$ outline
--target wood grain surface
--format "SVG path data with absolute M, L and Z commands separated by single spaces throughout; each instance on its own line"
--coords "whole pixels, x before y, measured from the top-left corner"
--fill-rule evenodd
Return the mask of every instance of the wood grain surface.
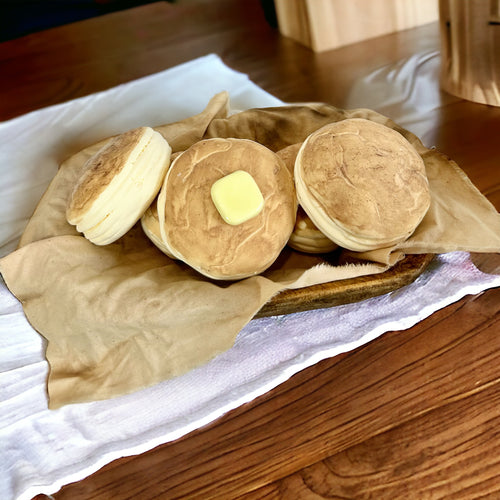
M 500 498 L 499 372 L 500 356 L 500 288 L 463 299 L 437 312 L 406 331 L 390 332 L 354 351 L 325 360 L 298 373 L 273 390 L 180 439 L 140 455 L 116 460 L 82 481 L 65 486 L 53 496 L 56 500 L 124 499 L 319 499 L 323 498 L 376 499 L 442 499 Z M 180 1 L 173 4 L 162 2 L 50 30 L 0 44 L 0 119 L 4 120 L 41 107 L 99 91 L 215 51 L 232 68 L 247 73 L 251 79 L 267 91 L 288 102 L 323 101 L 345 109 L 353 83 L 377 69 L 416 54 L 439 49 L 439 27 L 436 23 L 318 54 L 284 37 L 267 23 L 259 1 L 215 0 Z M 454 159 L 489 200 L 500 210 L 500 175 L 498 145 L 500 109 L 459 99 L 439 90 L 439 82 L 429 82 L 429 90 L 440 98 L 437 106 L 425 112 L 430 125 L 425 141 Z M 500 273 L 498 254 L 473 254 L 473 259 L 483 271 Z
M 386 436 L 386 458 L 375 464 L 377 475 L 386 470 L 385 486 L 387 494 L 377 497 L 377 486 L 367 492 L 364 498 L 400 498 L 394 484 L 396 476 L 415 474 L 415 463 L 397 464 L 390 460 L 391 454 L 403 453 L 403 445 L 391 436 L 402 427 L 413 428 L 416 434 L 429 419 L 432 426 L 452 426 L 449 415 L 461 400 L 475 415 L 481 410 L 474 405 L 475 397 L 484 391 L 499 393 L 500 381 L 497 370 L 486 367 L 500 363 L 500 340 L 498 336 L 498 320 L 491 319 L 500 314 L 500 289 L 476 297 L 470 297 L 436 313 L 407 332 L 391 333 L 346 355 L 323 361 L 297 374 L 278 388 L 250 403 L 229 413 L 215 423 L 173 443 L 161 446 L 143 456 L 123 459 L 111 464 L 82 482 L 65 487 L 55 495 L 56 499 L 88 498 L 105 500 L 112 490 L 115 498 L 155 498 L 150 491 L 160 492 L 159 498 L 235 498 L 253 492 L 248 498 L 274 498 L 266 492 L 278 491 L 278 498 L 363 498 L 353 489 L 337 496 L 332 493 L 314 497 L 316 485 L 310 484 L 309 490 L 289 495 L 281 490 L 281 480 L 297 480 L 313 466 L 324 469 L 328 467 L 326 460 L 334 460 L 365 444 L 366 461 L 381 451 L 372 438 Z M 445 437 L 434 433 L 422 441 L 416 441 L 412 446 L 424 448 L 429 456 L 421 455 L 419 467 L 429 470 L 429 483 L 423 481 L 416 493 L 443 483 L 441 468 L 456 476 L 471 475 L 479 483 L 491 481 L 492 474 L 498 474 L 498 466 L 490 457 L 488 466 L 478 461 L 469 469 L 464 469 L 461 460 L 468 450 L 466 445 L 454 460 L 439 460 L 432 457 L 433 448 L 447 446 Z M 483 436 L 478 454 L 495 457 L 499 444 L 497 429 L 492 425 L 489 436 Z M 455 433 L 461 434 L 473 424 L 461 411 L 454 413 Z M 462 498 L 467 498 L 468 482 L 457 482 L 450 486 L 462 491 Z M 487 420 L 497 420 L 500 414 L 493 404 Z M 154 473 L 154 491 L 150 480 Z M 317 482 L 321 484 L 326 480 L 322 476 Z M 329 479 L 335 482 L 333 471 Z

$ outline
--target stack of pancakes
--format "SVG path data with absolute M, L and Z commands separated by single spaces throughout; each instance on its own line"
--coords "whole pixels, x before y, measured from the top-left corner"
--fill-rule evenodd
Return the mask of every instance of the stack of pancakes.
M 287 244 L 295 250 L 310 253 L 330 252 L 338 247 L 360 252 L 393 246 L 407 239 L 419 224 L 430 206 L 430 193 L 423 160 L 410 143 L 399 133 L 383 125 L 361 118 L 349 118 L 327 125 L 312 133 L 302 142 L 274 152 L 252 139 L 216 138 L 200 140 L 184 151 L 171 155 L 171 148 L 163 136 L 149 127 L 141 127 L 115 137 L 89 160 L 68 201 L 66 219 L 96 245 L 113 243 L 139 221 L 147 237 L 167 256 L 182 261 L 203 275 L 218 280 L 236 280 L 261 273 L 273 263 Z

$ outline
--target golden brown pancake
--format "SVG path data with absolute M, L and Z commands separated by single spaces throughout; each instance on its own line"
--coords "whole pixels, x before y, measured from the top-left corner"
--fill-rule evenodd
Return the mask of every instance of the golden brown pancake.
M 294 226 L 297 206 L 294 184 L 291 175 L 282 161 L 274 152 L 255 142 L 244 139 L 223 139 L 215 138 L 197 142 L 175 159 L 168 172 L 158 198 L 158 212 L 162 238 L 169 252 L 204 275 L 214 279 L 233 280 L 255 275 L 267 269 L 276 259 L 288 240 Z M 240 224 L 233 225 L 225 222 L 212 200 L 211 193 L 212 185 L 221 178 L 240 170 L 248 172 L 256 183 L 264 199 L 263 207 L 259 214 Z
M 140 220 L 142 228 L 145 234 L 151 241 L 153 244 L 170 258 L 175 258 L 170 252 L 163 241 L 161 235 L 158 213 L 157 207 L 158 197 L 156 197 L 149 207 L 146 210 Z M 176 152 L 171 154 L 170 158 L 172 163 L 182 152 Z
M 141 217 L 158 193 L 170 162 L 171 148 L 163 136 L 149 127 L 141 127 L 124 133 L 110 140 L 105 146 L 89 159 L 68 201 L 66 216 L 69 223 L 76 226 L 77 230 L 83 233 L 86 238 L 98 245 L 106 245 L 118 239 L 130 229 Z
M 162 240 L 157 209 L 157 200 L 155 199 L 145 212 L 141 218 L 141 226 L 144 232 L 154 245 L 164 253 L 171 258 L 175 258 L 170 252 Z
M 327 125 L 310 135 L 304 142 L 297 156 L 294 173 L 299 202 L 317 227 L 330 239 L 342 247 L 356 251 L 364 251 L 392 246 L 408 238 L 422 220 L 430 205 L 430 193 L 423 160 L 410 143 L 399 133 L 383 125 L 362 118 L 351 118 Z
M 294 175 L 294 171 L 295 161 L 298 153 L 303 143 L 302 142 L 296 143 L 279 150 L 276 154 L 282 159 L 290 173 L 293 179 Z
M 301 206 L 298 207 L 296 222 L 292 233 L 289 238 L 288 245 L 295 250 L 307 253 L 313 254 L 328 253 L 338 248 L 338 245 L 325 236 L 316 226 L 305 212 Z
M 295 225 L 289 240 L 288 245 L 292 248 L 301 252 L 318 254 L 319 253 L 326 253 L 335 250 L 338 246 L 323 234 L 315 225 L 306 213 L 301 206 L 299 206 Z M 296 157 L 303 143 L 297 143 L 284 148 L 276 153 L 284 162 L 291 174 L 294 175 L 294 168 Z

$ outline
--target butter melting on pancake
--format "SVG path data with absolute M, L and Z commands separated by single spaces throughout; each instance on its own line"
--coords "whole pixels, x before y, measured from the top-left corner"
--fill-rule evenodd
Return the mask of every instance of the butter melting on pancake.
M 295 222 L 297 203 L 293 180 L 285 165 L 275 153 L 258 143 L 244 139 L 215 139 L 200 140 L 174 160 L 168 172 L 158 199 L 158 213 L 162 238 L 171 253 L 204 275 L 215 279 L 228 280 L 239 279 L 261 273 L 274 262 L 287 242 Z M 237 171 L 247 172 L 255 182 L 263 198 L 263 207 L 258 214 L 239 224 L 228 224 L 222 217 L 211 198 L 211 189 L 215 182 Z
M 215 181 L 211 188 L 211 194 L 212 200 L 219 213 L 226 223 L 233 225 L 238 225 L 258 215 L 262 209 L 264 204 L 264 199 L 253 177 L 247 172 L 243 170 L 237 170 Z

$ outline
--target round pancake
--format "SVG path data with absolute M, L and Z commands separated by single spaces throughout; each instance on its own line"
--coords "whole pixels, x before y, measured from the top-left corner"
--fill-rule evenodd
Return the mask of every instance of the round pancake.
M 352 118 L 326 125 L 309 136 L 304 142 L 297 156 L 294 172 L 298 201 L 317 227 L 330 239 L 342 247 L 356 251 L 364 251 L 392 246 L 408 238 L 422 220 L 430 205 L 430 193 L 423 160 L 410 143 L 399 133 L 383 125 L 362 118 Z
M 295 161 L 298 153 L 303 143 L 302 142 L 296 143 L 279 150 L 276 154 L 282 159 L 290 173 L 293 179 L 294 175 L 294 171 Z
M 315 225 L 300 205 L 298 208 L 296 220 L 293 231 L 289 238 L 288 245 L 292 248 L 301 252 L 317 254 L 330 252 L 339 247 L 322 233 Z M 278 151 L 277 154 L 284 162 L 293 177 L 294 174 L 294 168 L 296 157 L 303 143 L 296 143 Z
M 148 208 L 145 212 L 141 218 L 141 226 L 144 232 L 154 245 L 169 257 L 171 258 L 175 258 L 166 246 L 162 239 L 161 234 L 159 221 L 157 207 L 157 200 L 155 200 Z
M 295 250 L 306 253 L 314 254 L 327 253 L 332 251 L 338 248 L 338 245 L 325 236 L 316 226 L 302 208 L 300 205 L 298 208 L 296 222 L 292 233 L 289 238 L 288 245 Z
M 297 206 L 294 184 L 291 175 L 281 160 L 275 153 L 256 142 L 244 139 L 214 139 L 200 140 L 176 158 L 168 172 L 158 198 L 158 211 L 162 239 L 171 253 L 204 275 L 214 279 L 233 280 L 255 275 L 267 269 L 276 259 L 287 242 L 294 226 Z M 264 205 L 259 214 L 240 224 L 234 225 L 226 223 L 218 211 L 211 197 L 211 187 L 218 180 L 238 170 L 249 172 L 264 197 Z
M 146 210 L 140 220 L 143 231 L 153 244 L 170 258 L 175 258 L 163 241 L 161 234 L 157 207 L 158 201 L 158 196 Z M 176 152 L 171 154 L 170 158 L 172 163 L 181 153 Z
M 141 217 L 158 193 L 169 165 L 171 150 L 170 146 L 163 136 L 149 127 L 141 127 L 124 133 L 110 140 L 105 146 L 89 159 L 69 198 L 66 213 L 67 221 L 74 226 L 88 239 L 98 245 L 105 245 L 113 242 L 125 234 Z

